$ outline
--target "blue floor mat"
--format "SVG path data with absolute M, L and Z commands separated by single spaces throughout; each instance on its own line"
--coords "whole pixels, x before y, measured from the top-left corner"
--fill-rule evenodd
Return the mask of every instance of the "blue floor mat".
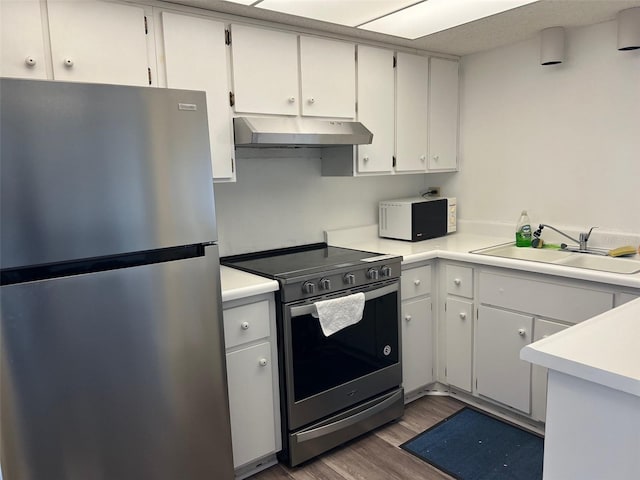
M 542 480 L 543 454 L 543 438 L 490 416 L 470 408 L 463 409 L 400 446 L 400 447 L 459 480 Z

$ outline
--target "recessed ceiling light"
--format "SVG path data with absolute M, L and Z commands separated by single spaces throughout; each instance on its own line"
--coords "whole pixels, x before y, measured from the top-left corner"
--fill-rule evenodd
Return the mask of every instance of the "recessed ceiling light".
M 358 26 L 360 28 L 380 33 L 392 35 L 409 39 L 414 39 L 473 21 L 538 1 L 539 0 L 427 0 Z
M 418 0 L 263 0 L 258 2 L 254 0 L 253 4 L 257 7 L 279 12 L 353 27 L 375 19 L 411 5 L 416 4 Z

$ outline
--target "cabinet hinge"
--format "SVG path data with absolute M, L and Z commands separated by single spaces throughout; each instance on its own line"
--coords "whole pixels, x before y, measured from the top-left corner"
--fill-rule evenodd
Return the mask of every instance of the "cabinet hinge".
M 476 377 L 475 382 L 475 387 L 477 391 L 478 385 L 478 380 Z
M 396 158 L 394 155 L 392 158 L 392 167 L 395 168 L 396 166 Z
M 234 160 L 235 159 L 231 158 L 231 172 L 234 173 L 235 173 L 235 169 Z
M 476 320 L 480 319 L 479 318 L 479 308 L 477 308 L 476 313 Z
M 231 32 L 229 29 L 225 29 L 225 45 L 231 45 Z
M 445 301 L 444 306 L 444 310 L 446 313 L 447 309 L 447 304 Z
M 152 85 L 152 78 L 151 69 L 152 68 L 148 67 L 148 84 L 151 85 Z
M 235 104 L 235 97 L 234 93 L 230 91 L 229 94 L 229 102 L 231 107 L 233 107 Z
M 447 377 L 447 369 L 445 366 L 445 371 L 444 374 L 445 372 L 445 377 Z
M 144 22 L 145 34 L 148 35 L 148 23 L 147 16 L 144 16 Z
M 396 68 L 397 66 L 397 58 L 394 54 L 393 59 L 393 68 Z

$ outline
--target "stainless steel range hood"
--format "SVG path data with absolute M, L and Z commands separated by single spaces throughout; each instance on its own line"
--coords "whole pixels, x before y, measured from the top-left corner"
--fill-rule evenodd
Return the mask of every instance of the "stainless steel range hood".
M 374 136 L 362 123 L 354 121 L 346 121 L 326 120 L 292 117 L 237 117 L 233 119 L 234 124 L 235 146 L 240 147 L 323 147 L 343 145 L 350 145 L 371 144 Z

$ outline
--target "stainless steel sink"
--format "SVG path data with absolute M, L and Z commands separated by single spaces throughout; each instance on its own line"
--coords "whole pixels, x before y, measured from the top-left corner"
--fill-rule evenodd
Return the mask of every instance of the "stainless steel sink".
M 621 274 L 632 274 L 640 272 L 640 256 L 636 255 L 624 258 L 595 255 L 584 253 L 578 253 L 560 250 L 527 248 L 525 247 L 517 247 L 512 244 L 504 244 L 473 251 L 471 253 L 521 260 L 534 261 L 553 264 Z

